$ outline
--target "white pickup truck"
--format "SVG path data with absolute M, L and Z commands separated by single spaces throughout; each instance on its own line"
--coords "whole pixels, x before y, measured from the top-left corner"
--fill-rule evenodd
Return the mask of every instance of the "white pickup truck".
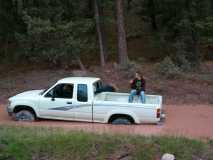
M 38 118 L 51 119 L 61 120 L 80 121 L 95 122 L 106 123 L 118 124 L 147 123 L 158 123 L 162 116 L 162 96 L 154 95 L 146 95 L 146 103 L 141 103 L 139 97 L 135 96 L 133 103 L 128 103 L 129 93 L 105 92 L 99 92 L 102 86 L 102 82 L 99 78 L 87 77 L 68 77 L 60 80 L 50 88 L 45 90 L 37 90 L 27 91 L 19 94 L 10 98 L 9 99 L 9 103 L 7 107 L 7 110 L 9 114 L 19 121 L 33 121 Z

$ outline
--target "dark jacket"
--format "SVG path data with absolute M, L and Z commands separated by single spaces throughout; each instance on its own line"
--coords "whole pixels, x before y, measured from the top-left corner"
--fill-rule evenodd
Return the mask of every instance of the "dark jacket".
M 133 83 L 131 83 L 131 89 L 134 89 L 138 91 L 145 91 L 145 81 L 142 77 L 142 79 L 137 79 L 136 77 L 133 81 Z

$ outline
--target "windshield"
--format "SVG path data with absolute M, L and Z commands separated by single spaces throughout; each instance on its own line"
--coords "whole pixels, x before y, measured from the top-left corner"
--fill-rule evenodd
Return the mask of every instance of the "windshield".
M 52 84 L 48 85 L 47 87 L 44 87 L 47 89 L 44 89 L 38 94 L 42 95 L 54 85 Z
M 42 95 L 49 89 L 45 89 L 38 94 Z
M 48 86 L 46 89 L 42 89 L 44 90 L 40 92 L 40 95 L 42 95 L 52 86 Z

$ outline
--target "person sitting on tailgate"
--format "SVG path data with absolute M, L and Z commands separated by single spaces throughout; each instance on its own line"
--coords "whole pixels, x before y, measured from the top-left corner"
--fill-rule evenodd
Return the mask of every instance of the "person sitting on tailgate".
M 143 76 L 140 72 L 137 71 L 135 74 L 135 78 L 134 79 L 130 81 L 131 87 L 131 91 L 129 97 L 129 103 L 132 103 L 135 95 L 139 95 L 142 103 L 145 103 L 145 80 Z

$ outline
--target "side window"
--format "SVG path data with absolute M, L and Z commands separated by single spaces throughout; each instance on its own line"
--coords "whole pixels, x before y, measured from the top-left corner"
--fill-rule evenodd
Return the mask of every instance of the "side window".
M 56 86 L 48 92 L 45 96 L 46 97 L 62 98 L 69 98 L 69 99 L 73 98 L 73 85 L 71 84 L 59 84 Z
M 85 84 L 78 84 L 77 91 L 77 100 L 81 102 L 87 102 L 88 100 L 88 96 L 87 85 Z
M 96 95 L 97 90 L 98 92 L 97 82 L 93 84 L 93 90 Z

